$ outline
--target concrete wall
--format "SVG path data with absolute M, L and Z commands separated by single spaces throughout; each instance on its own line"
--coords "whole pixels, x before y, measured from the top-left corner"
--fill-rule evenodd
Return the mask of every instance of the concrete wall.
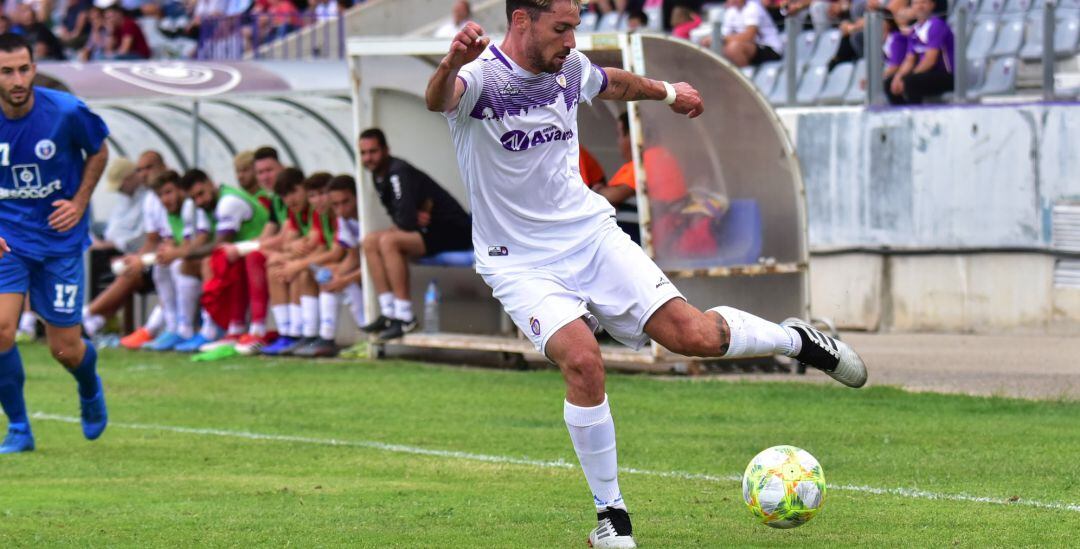
M 1080 104 L 1036 104 L 1021 106 L 986 106 L 868 111 L 858 108 L 781 110 L 780 115 L 795 142 L 806 184 L 811 251 L 811 310 L 815 316 L 829 317 L 842 327 L 872 330 L 987 332 L 1035 329 L 1080 333 L 1080 288 L 1057 287 L 1053 282 L 1054 266 L 1062 255 L 1052 240 L 1051 209 L 1055 203 L 1080 199 L 1080 155 L 1076 155 L 1080 129 Z

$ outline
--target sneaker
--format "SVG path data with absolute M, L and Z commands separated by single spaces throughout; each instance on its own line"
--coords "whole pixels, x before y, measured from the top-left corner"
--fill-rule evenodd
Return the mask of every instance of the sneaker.
M 227 346 L 234 347 L 242 335 L 236 334 L 238 335 L 227 335 L 214 341 L 205 344 L 199 347 L 199 352 L 208 352 L 220 347 Z
M 205 345 L 211 341 L 200 333 L 198 333 L 190 338 L 180 342 L 172 349 L 177 352 L 188 353 L 197 352 L 201 346 Z
M 147 343 L 153 340 L 153 336 L 145 327 L 141 327 L 125 337 L 121 338 L 120 345 L 130 350 L 137 350 Z
M 636 542 L 632 536 L 632 526 L 627 510 L 607 506 L 605 511 L 598 513 L 598 526 L 589 534 L 588 541 L 589 546 L 597 549 L 604 548 L 637 548 Z
M 238 356 L 240 356 L 234 345 L 221 345 L 213 348 L 208 351 L 202 352 L 192 357 L 192 361 L 198 362 L 207 361 L 215 361 Z
M 802 343 L 801 350 L 795 358 L 805 364 L 821 370 L 844 385 L 855 388 L 863 387 L 867 380 L 867 372 L 863 361 L 853 349 L 845 343 L 823 333 L 804 321 L 796 318 L 788 318 L 780 324 L 799 333 Z
M 370 357 L 370 351 L 368 341 L 360 341 L 341 351 L 338 356 L 341 358 L 354 359 L 366 359 Z
M 141 349 L 161 352 L 174 350 L 173 349 L 184 340 L 176 332 L 164 332 L 152 341 L 144 345 Z
M 95 397 L 88 400 L 80 398 L 81 416 L 82 429 L 86 440 L 94 440 L 101 436 L 107 425 L 108 417 L 102 384 L 100 378 L 98 378 L 98 391 Z
M 16 332 L 15 341 L 16 344 L 24 344 L 33 342 L 36 338 L 36 333 L 32 332 L 22 331 L 21 330 Z
M 268 336 L 257 336 L 250 334 L 244 334 L 238 341 L 235 347 L 237 351 L 240 355 L 249 356 L 259 354 L 263 347 L 267 345 L 270 341 Z
M 289 336 L 281 335 L 271 344 L 261 349 L 261 354 L 271 356 L 275 356 L 281 354 L 281 350 L 293 348 L 296 343 L 300 338 L 296 338 Z
M 390 320 L 390 326 L 379 334 L 378 340 L 383 342 L 403 337 L 405 334 L 415 330 L 418 324 L 415 316 L 412 320 L 406 321 L 395 319 Z
M 7 434 L 0 447 L 0 454 L 6 454 L 33 451 L 35 448 L 34 438 L 28 424 L 23 424 L 19 425 L 10 425 Z
M 393 320 L 383 315 L 379 315 L 373 322 L 359 328 L 362 331 L 366 333 L 380 333 L 390 328 L 392 321 Z
M 319 338 L 306 345 L 295 350 L 291 356 L 306 357 L 335 357 L 338 353 L 338 348 L 334 341 Z
M 319 339 L 315 337 L 303 337 L 299 338 L 294 338 L 292 343 L 282 348 L 277 354 L 277 356 L 290 356 L 295 354 L 299 350 L 316 342 Z

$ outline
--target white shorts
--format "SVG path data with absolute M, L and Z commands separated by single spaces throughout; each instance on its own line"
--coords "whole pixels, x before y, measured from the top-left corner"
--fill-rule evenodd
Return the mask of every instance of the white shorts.
M 546 344 L 554 333 L 576 319 L 592 314 L 613 338 L 636 350 L 649 341 L 644 326 L 653 313 L 668 300 L 683 297 L 661 270 L 621 229 L 613 225 L 588 245 L 566 257 L 547 265 L 535 268 L 506 270 L 482 276 L 518 328 L 529 337 L 538 351 L 545 353 Z

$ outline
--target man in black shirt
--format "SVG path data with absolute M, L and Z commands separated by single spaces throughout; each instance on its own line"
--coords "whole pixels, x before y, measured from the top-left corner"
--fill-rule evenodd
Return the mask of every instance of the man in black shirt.
M 394 225 L 391 229 L 369 233 L 363 238 L 363 252 L 378 296 L 381 312 L 380 317 L 360 329 L 369 333 L 379 333 L 379 339 L 384 341 L 399 338 L 416 327 L 409 291 L 408 260 L 454 250 L 471 250 L 471 218 L 454 198 L 426 174 L 402 159 L 391 157 L 384 133 L 373 127 L 361 133 L 359 140 L 362 166 L 373 173 L 375 188 Z

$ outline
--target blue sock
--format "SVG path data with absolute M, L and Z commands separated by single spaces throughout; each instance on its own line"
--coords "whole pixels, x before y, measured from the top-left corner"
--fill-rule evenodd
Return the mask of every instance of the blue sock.
M 78 368 L 68 371 L 74 376 L 78 383 L 78 391 L 81 398 L 87 400 L 94 398 L 97 395 L 99 388 L 96 370 L 97 355 L 96 350 L 93 345 L 89 340 L 84 339 L 86 350 Z
M 0 403 L 11 424 L 28 424 L 28 420 L 23 391 L 25 380 L 25 374 L 20 354 L 17 347 L 13 346 L 9 351 L 0 353 Z

